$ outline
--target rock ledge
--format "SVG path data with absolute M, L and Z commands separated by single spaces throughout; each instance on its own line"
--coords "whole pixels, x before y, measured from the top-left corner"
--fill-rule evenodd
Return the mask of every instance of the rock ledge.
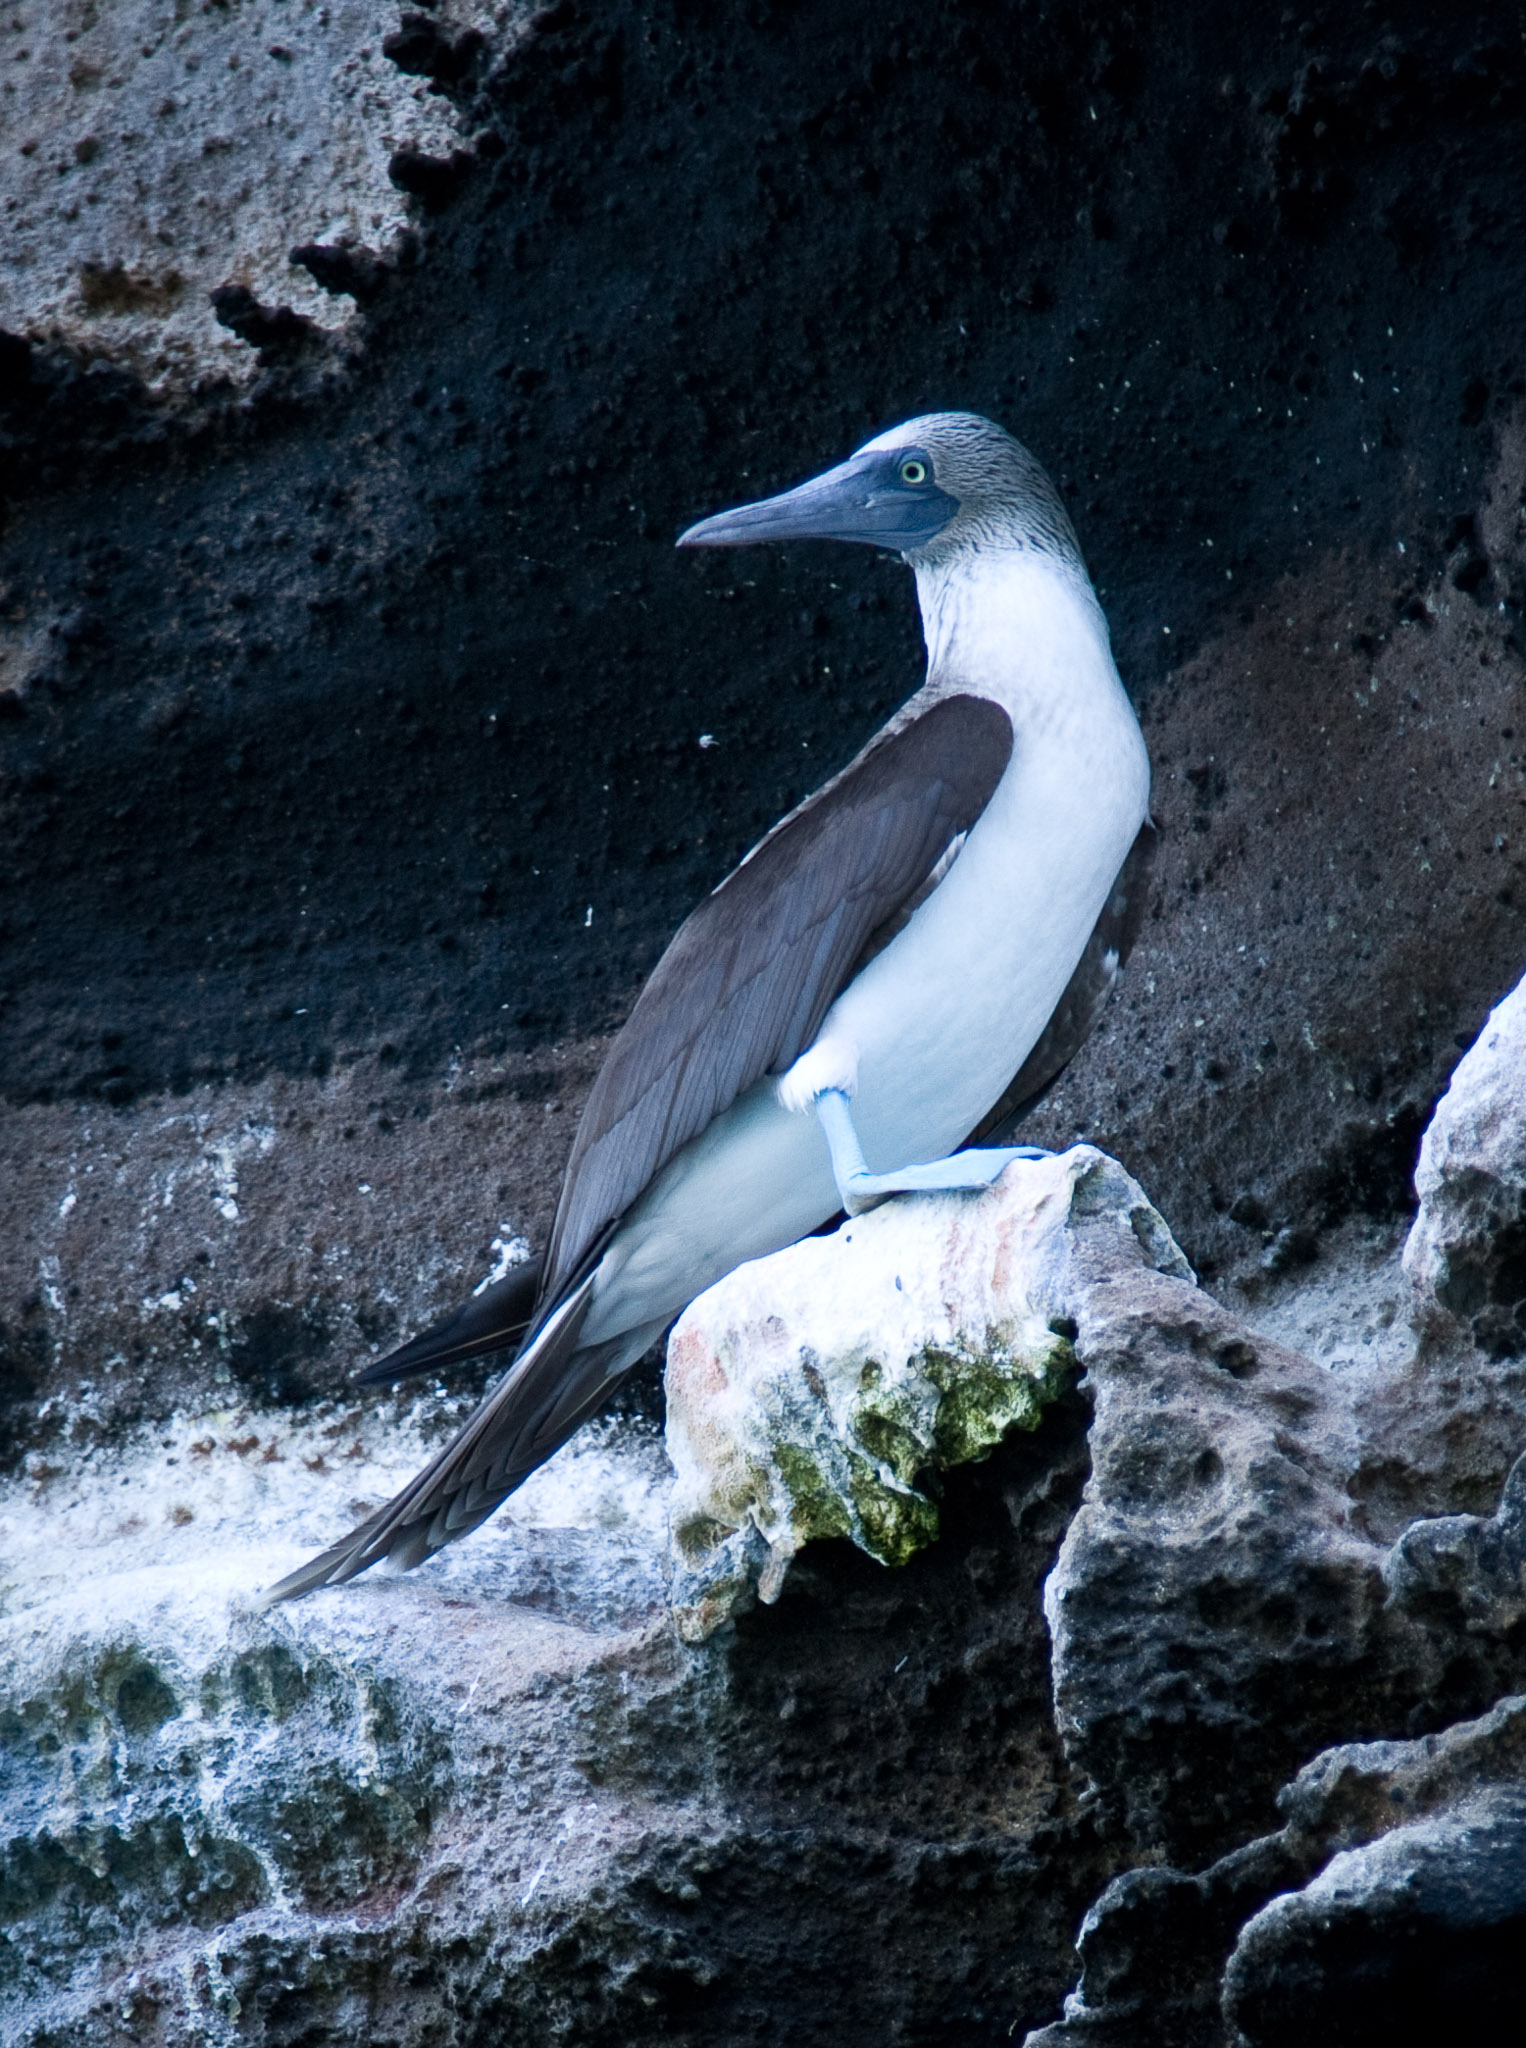
M 1092 1253 L 1190 1280 L 1190 1267 L 1136 1182 L 1114 1161 L 1087 1145 L 1059 1156 L 1011 1165 L 991 1192 L 901 1200 L 734 1272 L 691 1305 L 671 1335 L 667 1369 L 667 1441 L 674 1468 L 675 1611 L 684 1640 L 699 1642 L 753 1598 L 777 1600 L 792 1557 L 812 1538 L 845 1537 L 886 1565 L 900 1565 L 939 1534 L 935 1475 L 985 1455 L 1013 1427 L 1032 1429 L 1075 1371 L 1075 1234 L 1085 1231 Z

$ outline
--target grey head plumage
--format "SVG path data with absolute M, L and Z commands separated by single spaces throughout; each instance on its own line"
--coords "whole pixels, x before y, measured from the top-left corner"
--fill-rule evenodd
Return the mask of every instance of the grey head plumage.
M 914 567 L 934 570 L 967 554 L 1039 552 L 1085 575 L 1077 538 L 1056 488 L 1036 457 L 999 425 L 973 412 L 942 412 L 917 416 L 873 438 L 845 462 L 784 494 L 725 512 L 691 527 L 680 539 L 679 546 L 724 546 L 810 537 L 862 542 L 899 552 Z

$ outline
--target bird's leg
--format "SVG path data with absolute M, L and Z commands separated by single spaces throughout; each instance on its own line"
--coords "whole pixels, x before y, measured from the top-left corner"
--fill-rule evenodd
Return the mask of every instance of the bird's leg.
M 813 1104 L 828 1142 L 835 1177 L 844 1208 L 850 1216 L 860 1215 L 894 1193 L 922 1191 L 977 1190 L 990 1186 L 1012 1160 L 1035 1160 L 1050 1156 L 1038 1147 L 972 1148 L 938 1161 L 911 1165 L 882 1175 L 869 1172 L 852 1118 L 848 1096 L 840 1090 L 828 1088 L 816 1093 Z

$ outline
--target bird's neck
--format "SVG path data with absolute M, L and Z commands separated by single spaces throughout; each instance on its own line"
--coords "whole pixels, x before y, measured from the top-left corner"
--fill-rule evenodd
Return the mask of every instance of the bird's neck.
M 917 584 L 927 650 L 929 682 L 947 689 L 969 690 L 1000 702 L 1020 729 L 1070 722 L 1069 713 L 1083 717 L 1127 705 L 1111 656 L 1106 622 L 1084 569 L 1035 550 L 981 551 L 917 569 Z

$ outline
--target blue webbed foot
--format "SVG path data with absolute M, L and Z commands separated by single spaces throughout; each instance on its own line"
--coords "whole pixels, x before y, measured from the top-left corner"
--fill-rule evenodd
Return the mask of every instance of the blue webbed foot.
M 852 1119 L 848 1098 L 839 1090 L 824 1090 L 815 1098 L 815 1107 L 827 1138 L 839 1194 L 849 1215 L 860 1215 L 893 1194 L 905 1192 L 979 1190 L 990 1186 L 1012 1160 L 1037 1160 L 1051 1155 L 1036 1147 L 972 1148 L 936 1161 L 910 1165 L 885 1174 L 869 1172 Z

